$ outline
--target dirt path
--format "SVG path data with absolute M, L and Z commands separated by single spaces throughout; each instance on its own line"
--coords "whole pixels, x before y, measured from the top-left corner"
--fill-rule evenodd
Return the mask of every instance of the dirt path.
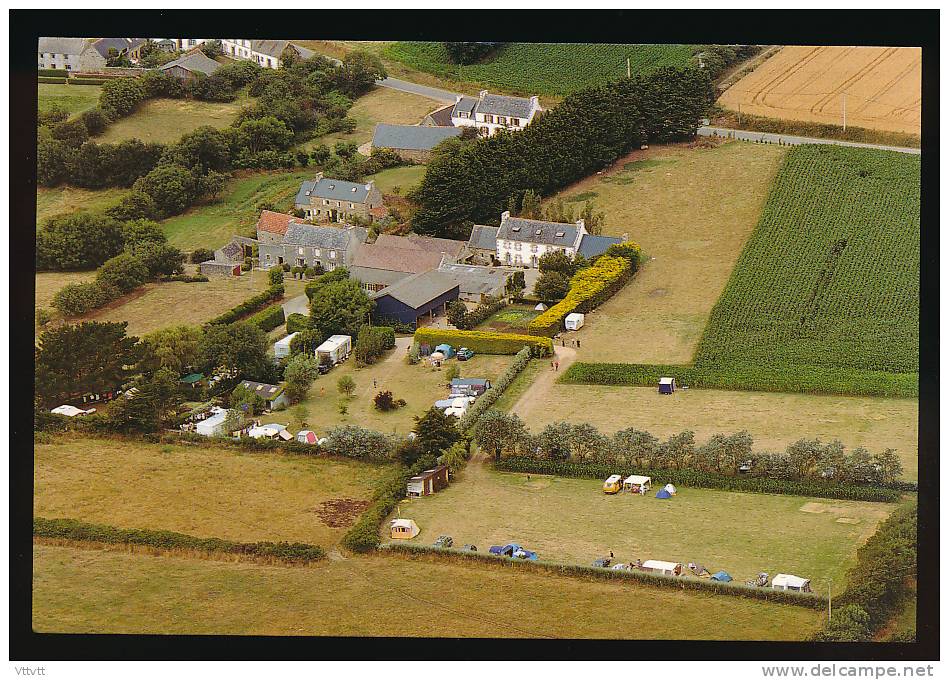
M 553 361 L 559 362 L 559 370 L 545 370 L 538 377 L 512 407 L 511 412 L 521 416 L 538 398 L 547 393 L 555 381 L 577 358 L 577 350 L 571 347 L 554 346 L 555 356 Z

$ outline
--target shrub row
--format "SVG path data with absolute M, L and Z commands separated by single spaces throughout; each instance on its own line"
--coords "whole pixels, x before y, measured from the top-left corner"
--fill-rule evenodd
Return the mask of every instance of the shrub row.
M 521 372 L 529 363 L 532 357 L 531 349 L 525 346 L 515 355 L 515 359 L 511 366 L 496 380 L 492 384 L 491 388 L 487 391 L 471 405 L 463 417 L 459 421 L 457 428 L 464 433 L 473 427 L 481 415 L 493 405 Z
M 87 77 L 79 77 L 73 79 L 71 85 L 87 85 L 94 86 L 101 85 L 106 82 L 106 79 Z
M 72 519 L 49 519 L 35 516 L 33 526 L 33 536 L 80 541 L 91 541 L 110 544 L 143 545 L 165 550 L 178 549 L 200 551 L 210 553 L 225 553 L 272 558 L 295 563 L 307 563 L 323 559 L 326 553 L 322 547 L 305 543 L 269 542 L 243 543 L 217 538 L 202 538 L 165 530 L 125 529 L 106 525 L 94 524 Z
M 279 303 L 266 308 L 250 317 L 249 321 L 255 324 L 264 331 L 268 332 L 285 323 L 285 313 L 281 304 Z
M 483 563 L 521 569 L 551 572 L 566 576 L 584 577 L 610 581 L 635 582 L 658 587 L 710 592 L 715 594 L 735 596 L 809 608 L 820 609 L 825 605 L 820 595 L 753 587 L 734 582 L 725 583 L 704 579 L 683 576 L 677 577 L 638 571 L 615 570 L 581 565 L 568 565 L 544 561 L 514 560 L 484 552 L 475 552 L 452 549 L 442 549 L 415 544 L 399 543 L 387 543 L 380 547 L 386 550 L 407 555 L 435 555 L 449 559 Z
M 529 322 L 528 332 L 532 334 L 552 336 L 562 330 L 564 318 L 573 312 L 586 313 L 600 305 L 621 289 L 638 268 L 641 255 L 640 247 L 631 243 L 612 245 L 605 255 L 600 257 L 590 266 L 581 269 L 570 279 L 570 288 L 565 298 Z
M 39 76 L 37 80 L 39 84 L 64 84 L 67 82 L 67 78 L 63 77 L 47 77 Z
M 467 331 L 448 329 L 438 329 L 425 327 L 417 330 L 414 337 L 416 342 L 420 344 L 427 343 L 433 347 L 439 344 L 446 343 L 455 347 L 464 346 L 476 352 L 487 354 L 516 354 L 525 346 L 530 347 L 533 355 L 538 357 L 551 356 L 553 352 L 552 339 L 526 335 L 512 334 L 481 331 Z
M 465 330 L 471 330 L 508 305 L 507 301 L 503 299 L 490 299 L 464 315 L 463 319 L 458 327 Z
M 660 377 L 674 377 L 679 384 L 703 388 L 800 393 L 880 396 L 907 398 L 918 397 L 918 373 L 896 373 L 829 367 L 795 366 L 793 373 L 765 366 L 731 367 L 699 367 L 684 365 L 666 365 L 575 362 L 558 378 L 562 383 L 630 386 L 657 385 Z
M 172 275 L 161 278 L 163 282 L 181 282 L 190 283 L 209 282 L 209 278 L 202 275 L 190 275 L 181 274 L 177 275 Z
M 372 364 L 385 352 L 395 347 L 395 331 L 392 327 L 363 325 L 359 330 L 354 350 L 356 360 L 358 364 Z
M 209 325 L 222 324 L 229 324 L 237 321 L 248 315 L 256 312 L 269 303 L 282 298 L 284 294 L 285 289 L 283 284 L 278 284 L 270 287 L 263 292 L 253 296 L 208 322 Z
M 620 474 L 625 477 L 631 474 L 649 475 L 658 483 L 671 483 L 676 486 L 717 489 L 729 491 L 775 494 L 876 502 L 898 503 L 902 494 L 900 490 L 875 486 L 859 486 L 800 480 L 785 480 L 763 477 L 730 476 L 688 469 L 633 469 L 620 465 L 539 459 L 523 456 L 514 456 L 503 459 L 495 465 L 497 470 L 507 472 L 545 474 L 563 477 L 604 479 L 613 474 Z
M 37 72 L 38 77 L 57 77 L 64 78 L 68 77 L 69 73 L 66 69 L 38 69 Z

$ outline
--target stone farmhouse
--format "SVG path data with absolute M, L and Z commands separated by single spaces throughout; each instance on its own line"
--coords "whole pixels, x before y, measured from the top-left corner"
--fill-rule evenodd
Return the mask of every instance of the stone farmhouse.
M 82 38 L 41 37 L 38 41 L 38 69 L 64 69 L 68 71 L 96 71 L 105 68 L 106 60 L 91 43 Z
M 288 264 L 293 267 L 311 267 L 326 271 L 330 271 L 340 266 L 348 267 L 352 262 L 361 245 L 365 242 L 368 234 L 367 230 L 361 227 L 347 226 L 316 226 L 294 222 L 290 222 L 285 233 L 279 242 L 264 243 L 258 238 L 259 267 L 263 269 Z
M 458 96 L 451 114 L 451 124 L 457 127 L 477 127 L 481 135 L 490 136 L 499 129 L 518 131 L 524 129 L 534 118 L 536 114 L 542 111 L 537 96 L 526 98 L 498 95 L 491 95 L 484 89 L 477 98 Z
M 141 55 L 142 48 L 147 44 L 148 40 L 144 38 L 99 38 L 92 43 L 97 52 L 105 59 L 109 59 L 111 50 L 115 50 L 115 55 L 126 55 L 133 62 L 137 62 Z
M 446 139 L 461 136 L 462 132 L 461 128 L 447 127 L 434 127 L 414 125 L 393 125 L 380 123 L 376 125 L 371 145 L 371 150 L 382 149 L 391 150 L 406 160 L 421 163 L 425 163 L 430 160 L 433 148 Z
M 295 199 L 295 208 L 302 211 L 307 219 L 341 223 L 353 220 L 354 218 L 369 219 L 371 210 L 382 206 L 382 195 L 372 181 L 365 184 L 327 178 L 320 171 L 312 181 L 303 181 Z
M 200 73 L 208 77 L 223 66 L 218 62 L 208 57 L 197 48 L 182 57 L 166 63 L 158 67 L 159 71 L 176 77 L 183 81 L 188 81 L 198 78 Z
M 586 231 L 583 218 L 573 224 L 561 223 L 512 217 L 507 210 L 501 216 L 501 223 L 495 238 L 495 259 L 502 264 L 532 268 L 538 268 L 540 257 L 549 252 L 562 252 L 573 260 L 578 254 L 588 258 L 603 254 L 610 245 L 622 243 L 624 239 L 592 235 Z M 478 238 L 479 244 L 490 240 L 490 227 L 475 225 L 472 232 L 472 239 Z

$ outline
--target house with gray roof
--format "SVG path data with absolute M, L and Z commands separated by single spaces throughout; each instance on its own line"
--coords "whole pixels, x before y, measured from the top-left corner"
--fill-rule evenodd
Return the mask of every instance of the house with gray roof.
M 323 172 L 318 172 L 313 181 L 306 181 L 302 183 L 294 202 L 295 208 L 304 212 L 306 218 L 316 221 L 341 222 L 351 221 L 355 217 L 370 219 L 370 210 L 382 205 L 382 195 L 372 180 L 365 184 L 323 177 Z
M 433 270 L 412 275 L 369 296 L 376 303 L 373 313 L 373 319 L 395 319 L 403 323 L 416 325 L 427 320 L 431 320 L 445 312 L 449 303 L 459 298 L 459 285 L 452 275 Z
M 492 264 L 496 256 L 497 246 L 497 239 L 499 227 L 474 224 L 467 246 L 468 250 L 472 254 L 473 260 L 486 264 Z
M 341 227 L 331 226 L 320 226 L 291 222 L 281 240 L 273 242 L 258 241 L 259 266 L 263 269 L 288 264 L 292 267 L 311 267 L 325 271 L 329 271 L 341 266 L 347 267 L 352 263 L 356 253 L 369 234 L 365 228 L 345 225 Z
M 174 60 L 159 66 L 159 71 L 176 77 L 183 81 L 189 81 L 201 76 L 199 75 L 210 76 L 222 67 L 220 63 L 208 57 L 199 49 L 195 50 Z
M 513 268 L 486 266 L 464 263 L 443 263 L 439 266 L 438 271 L 454 278 L 459 286 L 459 297 L 464 300 L 479 303 L 490 297 L 496 298 L 505 296 L 508 280 L 517 270 Z
M 404 159 L 421 163 L 425 163 L 430 159 L 433 148 L 448 138 L 461 137 L 462 129 L 453 127 L 433 127 L 414 125 L 393 125 L 380 123 L 376 125 L 371 145 L 372 150 L 385 149 L 396 152 Z
M 477 98 L 458 96 L 451 113 L 451 123 L 456 127 L 477 127 L 482 135 L 489 136 L 499 129 L 516 131 L 524 129 L 542 109 L 536 96 L 525 98 L 490 94 L 484 89 Z
M 38 41 L 38 69 L 64 69 L 68 71 L 98 71 L 106 67 L 106 60 L 95 48 L 90 42 L 82 38 L 40 37 Z
M 278 69 L 283 65 L 283 59 L 288 50 L 295 53 L 296 57 L 300 59 L 308 59 L 313 56 L 314 52 L 295 44 L 288 40 L 270 40 L 226 38 L 221 40 L 222 51 L 227 56 L 237 59 L 254 61 L 265 68 Z
M 141 55 L 141 50 L 148 41 L 144 38 L 133 38 L 124 37 L 120 38 L 99 38 L 92 43 L 97 52 L 106 60 L 111 56 L 126 55 L 132 62 L 137 62 Z
M 499 262 L 508 265 L 537 268 L 541 257 L 548 252 L 561 252 L 573 259 L 580 255 L 586 258 L 596 257 L 604 253 L 613 244 L 622 243 L 624 239 L 594 235 L 587 232 L 583 218 L 572 224 L 513 217 L 506 210 L 501 216 L 501 223 L 496 236 L 496 248 L 495 257 Z

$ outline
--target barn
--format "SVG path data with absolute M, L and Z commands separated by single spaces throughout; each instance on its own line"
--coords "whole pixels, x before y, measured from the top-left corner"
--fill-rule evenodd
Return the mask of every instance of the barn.
M 460 288 L 454 277 L 437 271 L 428 271 L 405 278 L 369 296 L 377 303 L 374 312 L 376 318 L 394 319 L 407 324 L 417 324 L 427 319 L 433 319 L 445 311 L 449 302 L 458 300 Z
M 159 67 L 159 71 L 165 74 L 174 76 L 184 81 L 190 81 L 203 76 L 210 76 L 223 66 L 207 56 L 199 50 L 195 50 L 183 56 Z
M 433 469 L 427 470 L 409 480 L 407 484 L 407 496 L 412 497 L 417 497 L 430 495 L 448 486 L 449 482 L 449 472 L 447 466 L 440 465 Z
M 433 148 L 446 139 L 461 136 L 462 132 L 461 128 L 447 127 L 433 127 L 414 125 L 395 125 L 379 123 L 375 128 L 371 146 L 372 150 L 381 149 L 387 149 L 395 152 L 404 159 L 421 163 L 429 162 Z

